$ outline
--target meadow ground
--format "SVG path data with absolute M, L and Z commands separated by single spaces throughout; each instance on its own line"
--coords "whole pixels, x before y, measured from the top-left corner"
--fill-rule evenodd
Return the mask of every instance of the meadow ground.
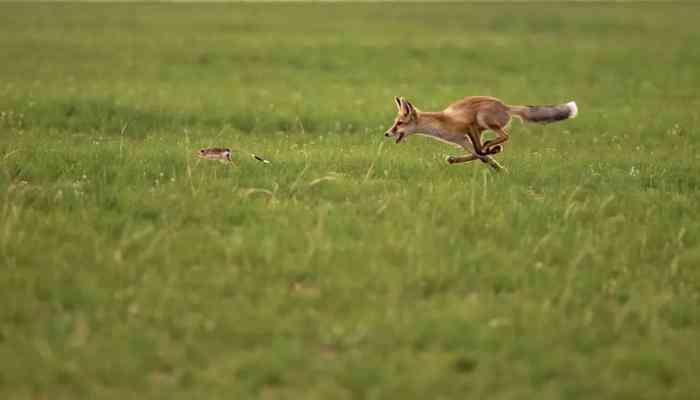
M 2 4 L 0 13 L 0 399 L 144 398 L 399 399 L 692 399 L 700 395 L 700 155 L 699 151 L 700 7 L 696 5 L 538 5 L 478 4 L 168 5 Z M 511 141 L 497 158 L 510 169 L 510 174 L 494 174 L 481 164 L 446 165 L 451 148 L 416 136 L 397 146 L 381 137 L 396 112 L 391 97 L 402 94 L 423 110 L 438 109 L 463 95 L 494 95 L 512 104 L 546 104 L 576 99 L 580 118 L 548 126 L 513 124 Z M 253 149 L 274 161 L 268 166 L 238 154 L 235 166 L 196 160 L 192 152 L 203 145 Z

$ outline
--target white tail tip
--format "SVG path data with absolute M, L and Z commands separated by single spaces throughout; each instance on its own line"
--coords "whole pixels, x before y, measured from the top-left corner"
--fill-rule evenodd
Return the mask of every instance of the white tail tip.
M 569 116 L 569 118 L 574 118 L 576 117 L 578 113 L 578 109 L 577 105 L 575 101 L 571 101 L 567 103 L 566 104 L 571 112 Z

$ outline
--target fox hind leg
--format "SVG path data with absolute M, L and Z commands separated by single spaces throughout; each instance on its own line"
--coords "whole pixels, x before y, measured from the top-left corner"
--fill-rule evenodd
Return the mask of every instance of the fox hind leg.
M 503 148 L 503 144 L 509 140 L 509 135 L 508 131 L 504 128 L 490 128 L 498 134 L 498 138 L 488 141 L 484 143 L 485 152 L 488 154 L 495 154 L 501 152 Z
M 500 153 L 503 149 L 503 145 L 499 144 L 496 145 L 492 146 L 488 147 L 486 151 L 489 155 L 494 155 Z
M 499 136 L 495 139 L 489 140 L 483 143 L 483 149 L 486 154 L 495 154 L 501 152 L 503 149 L 503 145 L 509 138 L 509 134 L 506 128 L 510 122 L 511 117 L 506 110 L 492 110 L 491 111 L 477 114 L 477 121 L 480 127 L 485 130 L 490 130 L 494 132 Z
M 482 162 L 487 162 L 486 157 L 490 154 L 484 150 L 485 148 L 482 143 L 482 133 L 484 129 L 476 126 L 472 126 L 469 130 L 466 135 L 470 141 L 473 152 Z

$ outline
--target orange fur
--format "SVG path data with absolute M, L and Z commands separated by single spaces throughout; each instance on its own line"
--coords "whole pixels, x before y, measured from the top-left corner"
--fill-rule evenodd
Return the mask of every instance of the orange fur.
M 384 135 L 388 137 L 394 137 L 398 143 L 408 136 L 414 134 L 428 136 L 441 141 L 458 146 L 473 153 L 468 156 L 456 157 L 452 156 L 448 158 L 449 163 L 464 162 L 480 159 L 495 168 L 494 162 L 489 156 L 501 152 L 504 144 L 509 138 L 507 128 L 513 116 L 529 122 L 538 122 L 547 123 L 575 117 L 577 113 L 576 103 L 572 102 L 555 106 L 509 106 L 497 98 L 485 96 L 471 96 L 463 99 L 449 105 L 445 110 L 437 112 L 422 112 L 405 99 L 397 97 L 395 99 L 398 109 L 398 114 L 391 128 Z M 482 144 L 482 133 L 487 130 L 491 130 L 499 136 Z

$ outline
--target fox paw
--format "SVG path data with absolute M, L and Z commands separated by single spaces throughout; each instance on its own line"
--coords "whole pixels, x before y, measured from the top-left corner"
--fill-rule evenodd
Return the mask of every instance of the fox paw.
M 490 155 L 496 154 L 501 152 L 503 149 L 501 145 L 496 145 L 492 147 L 490 147 L 487 151 L 487 153 Z

